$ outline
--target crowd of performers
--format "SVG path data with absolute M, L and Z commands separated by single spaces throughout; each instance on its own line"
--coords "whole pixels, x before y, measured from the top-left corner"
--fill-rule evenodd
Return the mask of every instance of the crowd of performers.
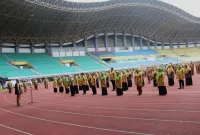
M 116 71 L 112 68 L 109 72 L 94 73 L 90 74 L 89 73 L 85 74 L 81 73 L 80 75 L 66 76 L 58 76 L 53 78 L 53 87 L 54 93 L 60 92 L 61 93 L 71 94 L 72 97 L 82 91 L 85 95 L 90 88 L 92 91 L 93 95 L 97 95 L 97 88 L 101 88 L 101 93 L 103 96 L 108 95 L 107 87 L 110 87 L 110 81 L 112 85 L 112 91 L 116 91 L 116 96 L 122 96 L 124 91 L 126 91 L 133 86 L 132 82 L 134 82 L 138 92 L 138 95 L 142 95 L 142 90 L 145 84 L 145 79 L 146 77 L 149 85 L 152 81 L 154 87 L 158 87 L 159 95 L 166 95 L 167 93 L 166 85 L 165 80 L 166 75 L 168 79 L 168 85 L 172 87 L 175 83 L 174 79 L 177 79 L 179 82 L 179 89 L 184 89 L 185 83 L 187 87 L 188 86 L 193 85 L 192 77 L 196 68 L 197 73 L 200 74 L 200 63 L 192 63 L 188 64 L 171 64 L 164 66 L 155 66 L 143 68 L 124 70 Z M 27 81 L 23 80 L 17 80 L 15 86 L 15 93 L 17 96 L 17 105 L 20 106 L 20 101 L 22 93 L 27 91 Z M 37 79 L 32 79 L 32 83 L 35 90 L 38 90 L 38 83 Z M 48 86 L 49 80 L 45 77 L 42 82 L 44 83 L 45 89 L 49 89 Z M 12 82 L 8 83 L 8 87 L 10 94 L 12 91 Z
M 101 88 L 101 92 L 103 96 L 108 94 L 107 88 L 110 87 L 110 81 L 112 85 L 112 91 L 116 91 L 117 96 L 119 96 L 123 95 L 123 91 L 127 91 L 129 88 L 133 86 L 132 81 L 136 85 L 138 93 L 138 95 L 142 95 L 142 90 L 145 84 L 145 83 L 144 79 L 147 78 L 149 85 L 153 79 L 153 85 L 154 87 L 158 87 L 159 91 L 159 95 L 166 95 L 167 93 L 166 85 L 165 80 L 165 76 L 169 77 L 168 78 L 168 85 L 173 87 L 174 83 L 174 79 L 176 78 L 179 82 L 179 89 L 184 89 L 185 84 L 185 82 L 187 86 L 192 85 L 193 85 L 192 79 L 192 75 L 194 75 L 194 72 L 195 66 L 192 62 L 191 64 L 177 65 L 170 64 L 165 66 L 166 67 L 150 67 L 138 69 L 125 70 L 115 71 L 112 67 L 111 71 L 107 72 L 88 74 L 83 74 L 71 76 L 54 77 L 53 80 L 53 88 L 55 93 L 59 92 L 61 93 L 66 92 L 64 93 L 69 94 L 71 91 L 71 96 L 73 96 L 81 91 L 83 91 L 83 95 L 84 94 L 91 88 L 94 96 L 95 95 L 97 94 L 97 88 Z M 196 69 L 197 73 L 200 73 L 200 65 L 196 65 Z

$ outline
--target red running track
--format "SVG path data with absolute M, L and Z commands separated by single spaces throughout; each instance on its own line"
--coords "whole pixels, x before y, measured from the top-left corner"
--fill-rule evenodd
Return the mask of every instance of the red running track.
M 158 96 L 158 92 L 157 88 L 152 87 L 152 84 L 146 84 L 143 90 L 143 96 L 137 96 L 137 92 L 135 87 L 133 87 L 126 92 L 121 97 L 117 97 L 115 92 L 108 90 L 109 96 L 101 96 L 101 89 L 98 90 L 98 95 L 92 95 L 91 90 L 87 92 L 87 95 L 80 94 L 73 97 L 69 95 L 57 93 L 55 95 L 52 90 L 44 90 L 43 85 L 40 85 L 39 91 L 33 91 L 33 98 L 35 103 L 30 104 L 30 90 L 22 95 L 22 107 L 16 107 L 16 97 L 14 94 L 10 94 L 6 91 L 0 93 L 0 131 L 1 135 L 81 135 L 123 135 L 127 134 L 140 135 L 200 135 L 200 85 L 199 81 L 200 77 L 198 74 L 193 77 L 194 86 L 187 87 L 183 90 L 178 90 L 178 82 L 172 87 L 167 87 L 168 91 L 168 95 L 163 97 Z

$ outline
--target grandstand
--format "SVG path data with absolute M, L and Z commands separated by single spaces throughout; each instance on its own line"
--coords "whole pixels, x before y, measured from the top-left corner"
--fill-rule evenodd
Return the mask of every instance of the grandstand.
M 100 3 L 76 3 L 60 0 L 56 2 L 52 0 L 42 0 L 38 1 L 34 0 L 20 0 L 20 2 L 13 0 L 1 0 L 1 11 L 5 11 L 1 15 L 0 25 L 1 29 L 0 36 L 0 76 L 12 79 L 19 78 L 28 78 L 80 73 L 85 72 L 107 71 L 112 67 L 119 69 L 135 68 L 140 67 L 172 63 L 177 63 L 193 61 L 200 61 L 199 41 L 200 20 L 178 8 L 163 2 L 155 0 L 148 1 L 144 0 L 129 0 L 119 1 L 110 0 Z M 144 16 L 143 20 L 139 16 Z
M 153 66 L 161 66 L 171 63 L 175 64 L 193 62 L 200 62 L 200 18 L 192 15 L 174 6 L 159 0 L 104 0 L 102 3 L 97 0 L 90 0 L 94 2 L 71 2 L 74 0 L 0 0 L 0 134 L 5 135 L 117 135 L 200 135 L 200 119 L 199 115 L 200 111 L 198 104 L 200 104 L 199 79 L 200 77 L 194 73 L 192 86 L 185 86 L 183 91 L 178 89 L 178 83 L 184 82 L 174 78 L 174 86 L 167 87 L 167 77 L 165 81 L 159 71 L 158 76 L 153 78 L 155 84 L 155 78 L 161 80 L 157 88 L 150 83 L 151 78 L 148 70 L 147 78 L 142 79 L 142 75 L 135 76 L 135 72 L 131 72 L 128 77 L 124 74 L 121 82 L 117 74 L 116 81 L 117 90 L 111 89 L 115 82 L 114 79 L 110 82 L 109 77 L 105 79 L 106 86 L 111 85 L 107 88 L 108 96 L 101 96 L 104 90 L 102 87 L 104 76 L 100 75 L 96 82 L 99 86 L 95 96 L 94 87 L 89 88 L 89 84 L 95 81 L 88 76 L 88 82 L 83 76 L 77 78 L 78 85 L 74 86 L 76 81 L 74 76 L 64 79 L 62 84 L 62 80 L 55 78 L 58 76 L 71 75 L 85 73 L 106 72 L 113 68 L 117 70 L 123 70 Z M 21 84 L 25 79 L 28 83 L 27 87 L 23 86 L 22 91 L 9 93 L 5 90 L 9 81 L 13 84 L 17 83 L 15 79 L 19 79 Z M 158 96 L 158 89 L 163 88 L 166 84 L 168 96 Z M 38 89 L 31 86 L 33 77 L 39 82 L 44 80 L 44 84 L 38 84 Z M 129 88 L 124 94 L 116 97 L 122 87 L 126 87 L 126 80 Z M 15 107 L 16 96 L 22 103 L 21 107 Z M 141 96 L 134 96 L 142 89 L 144 94 Z M 182 76 L 183 70 L 179 70 L 176 75 Z M 191 78 L 188 71 L 186 78 Z M 85 95 L 86 85 L 89 89 Z M 76 91 L 75 97 L 72 91 Z M 61 93 L 64 87 L 65 92 Z M 21 98 L 19 93 L 23 93 Z M 81 80 L 85 80 L 83 84 Z M 84 91 L 84 95 L 80 94 Z M 144 80 L 144 87 L 142 86 Z

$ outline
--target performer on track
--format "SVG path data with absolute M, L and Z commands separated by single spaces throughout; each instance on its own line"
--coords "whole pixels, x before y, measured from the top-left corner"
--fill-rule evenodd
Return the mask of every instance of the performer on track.
M 174 84 L 174 71 L 172 67 L 170 66 L 172 65 L 169 65 L 166 70 L 167 70 L 168 81 L 168 85 L 171 86 L 175 85 Z
M 117 71 L 116 82 L 116 86 L 117 92 L 116 90 L 117 96 L 122 96 L 123 94 L 123 84 L 122 80 L 123 82 L 122 76 L 119 71 L 118 73 Z
M 96 95 L 97 94 L 96 85 L 96 78 L 95 74 L 93 74 L 91 80 L 91 84 L 93 95 Z
M 111 68 L 110 75 L 110 79 L 112 84 L 113 90 L 111 91 L 115 91 L 116 87 L 115 84 L 116 86 L 115 82 L 116 84 L 116 73 L 113 68 Z
M 107 90 L 106 77 L 106 76 L 103 72 L 101 75 L 101 84 L 102 92 L 102 96 L 108 95 Z
M 179 67 L 177 71 L 177 75 L 176 73 L 177 77 L 178 81 L 179 79 L 179 85 L 180 85 L 179 89 L 184 89 L 184 83 L 185 73 L 183 67 L 182 69 L 182 65 L 179 65 Z
M 22 85 L 21 85 L 19 80 L 16 80 L 15 89 L 15 93 L 17 96 L 17 106 L 21 106 L 21 96 L 23 92 L 22 87 Z
M 162 96 L 167 94 L 167 90 L 165 84 L 165 79 L 164 81 L 165 77 L 164 72 L 162 68 L 159 68 L 158 71 L 157 75 L 158 73 L 157 80 L 159 92 L 159 96 L 160 94 Z
M 140 69 L 137 69 L 135 72 L 135 78 L 134 76 L 135 80 L 135 85 L 137 86 L 138 94 L 138 95 L 142 95 L 143 79 L 142 74 Z

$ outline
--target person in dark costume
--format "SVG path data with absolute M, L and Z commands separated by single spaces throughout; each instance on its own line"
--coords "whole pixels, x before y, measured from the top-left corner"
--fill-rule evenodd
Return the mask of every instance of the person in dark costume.
M 10 80 L 7 85 L 7 87 L 9 91 L 10 95 L 12 92 L 12 87 L 13 89 L 12 82 Z
M 96 95 L 97 94 L 96 85 L 96 76 L 93 74 L 91 78 L 91 84 L 93 95 Z
M 185 73 L 183 67 L 182 69 L 182 65 L 179 65 L 179 69 L 178 67 L 177 72 L 176 76 L 177 74 L 177 78 L 179 81 L 179 85 L 180 85 L 179 89 L 184 89 L 184 83 Z
M 164 71 L 161 67 L 160 69 L 159 67 L 158 71 L 157 75 L 158 73 L 157 80 L 159 92 L 159 95 L 162 96 L 167 95 L 167 90 L 165 84 L 165 78 Z
M 106 80 L 106 76 L 103 72 L 101 75 L 101 84 L 102 92 L 102 96 L 108 95 L 107 88 Z
M 95 75 L 96 79 L 96 87 L 99 88 L 99 73 L 98 73 Z
M 110 74 L 106 73 L 106 80 L 107 88 L 111 87 L 110 86 L 109 81 L 109 75 Z
M 112 92 L 113 91 L 115 91 L 116 87 L 116 83 L 115 85 L 116 81 L 116 73 L 112 67 L 110 73 L 110 78 L 113 88 Z
M 124 70 L 121 76 L 122 80 L 122 89 L 123 91 L 127 91 L 128 89 L 127 76 L 126 72 Z
M 22 83 L 21 85 L 19 80 L 16 80 L 15 89 L 15 95 L 17 95 L 17 106 L 21 106 L 21 102 L 20 104 L 21 100 L 21 96 L 23 92 L 22 87 Z
M 122 79 L 122 75 L 118 72 L 117 71 L 116 82 L 116 86 L 117 92 L 116 90 L 117 96 L 122 96 L 123 94 L 123 85 L 122 87 L 123 84 Z
M 172 65 L 169 65 L 166 70 L 167 70 L 168 84 L 169 86 L 173 86 L 174 84 L 174 72 L 172 67 L 170 66 Z
M 135 84 L 137 87 L 139 97 L 141 95 L 142 95 L 143 79 L 143 77 L 140 69 L 137 69 L 135 72 L 134 81 L 135 79 Z
M 69 84 L 70 88 L 71 96 L 75 96 L 74 82 L 74 78 L 73 77 L 69 77 Z
M 186 86 L 190 86 L 193 85 L 192 76 L 192 72 L 191 68 L 187 65 L 185 65 L 185 70 L 184 68 L 185 74 L 185 78 Z
M 79 91 L 83 90 L 82 85 L 82 79 L 81 75 L 78 75 L 78 79 L 79 87 Z
M 157 87 L 157 72 L 156 68 L 154 68 L 152 74 L 153 82 L 153 86 L 156 87 Z
M 79 80 L 78 82 L 78 76 L 76 74 L 74 77 L 74 86 L 75 94 L 79 94 L 78 86 L 79 84 L 78 85 Z
M 57 81 L 58 85 L 60 94 L 61 93 L 63 93 L 64 92 L 63 81 L 61 77 L 59 77 L 58 82 Z
M 132 87 L 132 75 L 130 71 L 128 69 L 127 71 L 127 77 L 128 83 L 128 87 Z
M 81 78 L 80 83 L 81 81 L 83 91 L 83 95 L 85 95 L 87 90 L 88 90 L 88 83 L 87 78 L 82 72 L 81 74 Z
M 55 76 L 53 79 L 53 85 L 54 93 L 57 93 L 57 78 Z
M 69 94 L 70 91 L 69 86 L 69 77 L 67 75 L 64 79 L 64 83 L 65 91 L 66 94 Z

